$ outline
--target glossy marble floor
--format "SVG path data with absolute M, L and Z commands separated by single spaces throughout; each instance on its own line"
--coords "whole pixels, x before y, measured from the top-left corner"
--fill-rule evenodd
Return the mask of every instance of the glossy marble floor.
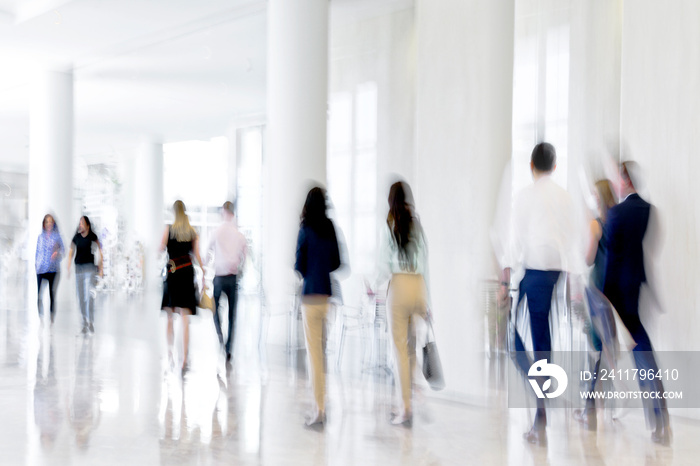
M 218 347 L 210 313 L 194 317 L 191 323 L 191 369 L 183 378 L 176 364 L 171 365 L 165 337 L 165 319 L 158 309 L 160 296 L 156 293 L 130 298 L 120 294 L 98 296 L 94 336 L 79 336 L 79 313 L 70 293 L 63 293 L 54 327 L 42 326 L 23 292 L 0 289 L 0 465 L 124 465 L 230 465 L 517 465 L 540 464 L 563 465 L 688 465 L 700 462 L 700 422 L 673 417 L 674 441 L 671 448 L 652 444 L 640 412 L 633 412 L 617 422 L 607 418 L 597 434 L 581 430 L 566 412 L 551 417 L 548 448 L 527 445 L 521 437 L 529 422 L 526 410 L 506 409 L 502 391 L 495 387 L 486 407 L 437 399 L 428 390 L 417 393 L 413 429 L 391 426 L 387 421 L 392 405 L 391 379 L 378 373 L 350 369 L 330 370 L 328 423 L 324 431 L 309 430 L 301 424 L 311 398 L 303 371 L 303 356 L 294 361 L 282 346 L 266 344 L 259 348 L 260 320 L 255 298 L 241 301 L 234 364 L 228 369 Z

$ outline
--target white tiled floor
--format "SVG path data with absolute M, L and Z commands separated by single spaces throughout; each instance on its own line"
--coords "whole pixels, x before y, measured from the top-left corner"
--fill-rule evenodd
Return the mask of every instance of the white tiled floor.
M 495 389 L 487 407 L 439 400 L 426 391 L 417 395 L 415 422 L 412 429 L 390 426 L 387 420 L 391 407 L 392 388 L 387 377 L 371 377 L 345 367 L 329 376 L 329 423 L 322 433 L 302 427 L 303 414 L 311 399 L 303 373 L 291 367 L 281 346 L 267 345 L 262 359 L 257 348 L 258 323 L 248 317 L 258 312 L 243 300 L 233 370 L 227 370 L 219 352 L 210 313 L 192 319 L 192 369 L 184 378 L 169 364 L 165 339 L 165 320 L 159 310 L 159 294 L 129 299 L 121 295 L 99 297 L 95 336 L 77 336 L 79 313 L 72 299 L 59 302 L 57 321 L 53 329 L 40 328 L 33 306 L 27 306 L 23 293 L 5 293 L 0 303 L 0 463 L 11 465 L 73 464 L 184 465 L 197 464 L 332 465 L 525 465 L 529 464 L 636 465 L 698 465 L 700 422 L 673 418 L 674 442 L 670 448 L 652 444 L 640 412 L 634 412 L 619 421 L 605 420 L 597 434 L 581 430 L 564 411 L 551 417 L 548 448 L 528 446 L 521 438 L 529 423 L 526 410 L 506 409 L 500 391 Z M 349 350 L 344 359 L 354 357 Z

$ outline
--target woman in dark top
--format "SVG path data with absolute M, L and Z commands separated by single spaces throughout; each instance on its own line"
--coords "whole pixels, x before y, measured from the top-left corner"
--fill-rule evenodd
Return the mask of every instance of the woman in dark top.
M 38 292 L 38 310 L 40 319 L 43 315 L 42 285 L 44 281 L 48 282 L 49 289 L 50 309 L 50 317 L 51 323 L 53 323 L 55 314 L 54 299 L 55 291 L 58 283 L 61 259 L 64 252 L 64 246 L 58 228 L 52 215 L 46 214 L 42 222 L 42 233 L 38 236 L 35 260 L 35 267 L 37 276 Z
M 96 270 L 102 277 L 102 253 L 100 241 L 95 233 L 91 230 L 91 222 L 87 216 L 81 216 L 77 231 L 72 240 L 68 256 L 68 261 L 67 270 L 70 274 L 71 260 L 75 250 L 76 278 L 76 284 L 78 299 L 80 304 L 83 321 L 81 334 L 94 333 L 94 297 L 90 290 L 94 286 Z M 97 268 L 95 265 L 95 257 L 93 251 L 93 242 L 100 251 Z
M 167 330 L 167 338 L 171 358 L 174 337 L 173 320 L 173 312 L 181 314 L 183 325 L 183 372 L 187 371 L 189 367 L 188 355 L 189 339 L 189 321 L 188 316 L 196 313 L 196 294 L 195 275 L 192 258 L 196 258 L 198 265 L 203 265 L 200 257 L 198 237 L 187 216 L 184 203 L 178 199 L 173 205 L 175 219 L 172 225 L 165 228 L 161 244 L 161 251 L 167 251 L 169 260 L 167 266 L 168 272 L 164 287 L 161 309 L 167 312 L 168 319 Z M 204 289 L 204 276 L 202 285 Z
M 325 193 L 321 187 L 315 187 L 309 191 L 301 216 L 301 224 L 297 242 L 295 270 L 303 277 L 302 302 L 302 312 L 306 341 L 306 346 L 310 362 L 310 373 L 315 403 L 315 407 L 306 421 L 307 426 L 322 426 L 325 421 L 324 331 L 329 306 L 328 301 L 332 293 L 330 273 L 340 267 L 340 254 L 334 226 L 331 220 L 327 217 Z

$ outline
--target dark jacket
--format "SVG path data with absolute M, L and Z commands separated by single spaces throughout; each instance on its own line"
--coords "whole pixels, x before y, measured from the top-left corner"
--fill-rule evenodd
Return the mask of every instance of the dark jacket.
M 621 293 L 627 295 L 631 294 L 638 296 L 640 285 L 646 281 L 646 275 L 644 267 L 644 260 L 643 241 L 646 233 L 650 215 L 651 205 L 645 201 L 637 194 L 633 193 L 623 202 L 611 208 L 608 213 L 604 235 L 607 239 L 607 259 L 606 263 L 604 293 L 610 298 Z
M 303 295 L 317 294 L 331 296 L 331 286 L 330 273 L 339 268 L 341 264 L 338 244 L 334 228 L 331 222 L 329 232 L 325 235 L 321 235 L 304 224 L 300 229 L 297 242 L 295 270 L 301 274 L 304 280 L 303 287 Z

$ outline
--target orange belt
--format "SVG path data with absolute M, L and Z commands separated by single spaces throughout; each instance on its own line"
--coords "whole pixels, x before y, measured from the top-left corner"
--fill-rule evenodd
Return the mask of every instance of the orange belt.
M 185 267 L 192 266 L 191 259 L 187 256 L 183 256 L 178 258 L 172 259 L 168 261 L 168 265 L 170 273 L 174 273 L 178 270 Z

